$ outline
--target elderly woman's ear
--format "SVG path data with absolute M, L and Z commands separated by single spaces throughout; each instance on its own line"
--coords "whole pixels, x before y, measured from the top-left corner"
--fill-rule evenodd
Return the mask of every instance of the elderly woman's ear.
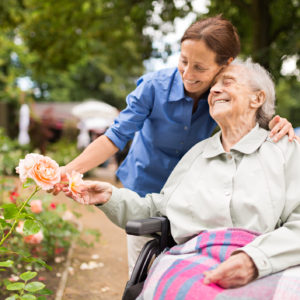
M 266 99 L 266 96 L 264 91 L 260 91 L 251 96 L 250 105 L 251 108 L 255 108 L 257 109 L 262 106 Z

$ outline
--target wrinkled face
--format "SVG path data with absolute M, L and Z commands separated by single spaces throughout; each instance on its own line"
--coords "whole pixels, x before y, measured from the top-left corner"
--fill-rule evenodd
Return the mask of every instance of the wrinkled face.
M 186 93 L 191 97 L 196 100 L 204 93 L 208 90 L 214 78 L 222 68 L 222 66 L 219 66 L 215 61 L 216 55 L 213 51 L 208 48 L 202 40 L 184 40 L 181 45 L 181 54 L 179 59 L 178 68 L 181 75 Z
M 238 66 L 230 65 L 223 70 L 216 78 L 211 88 L 208 100 L 210 111 L 211 116 L 217 121 L 222 120 L 222 118 L 226 118 L 239 119 L 243 117 L 247 118 L 251 111 L 250 106 L 251 99 L 255 96 L 255 92 L 251 89 L 248 78 L 249 74 L 242 66 Z

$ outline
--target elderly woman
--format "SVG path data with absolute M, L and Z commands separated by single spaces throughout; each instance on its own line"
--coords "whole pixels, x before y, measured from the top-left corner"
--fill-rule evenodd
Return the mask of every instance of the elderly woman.
M 128 220 L 164 215 L 169 218 L 173 237 L 178 245 L 158 257 L 151 270 L 139 299 L 211 299 L 274 299 L 269 297 L 276 289 L 276 285 L 281 275 L 270 275 L 300 263 L 300 186 L 298 182 L 300 177 L 300 146 L 297 141 L 289 142 L 287 137 L 275 144 L 269 137 L 269 132 L 265 129 L 274 113 L 275 95 L 273 83 L 268 73 L 259 65 L 249 61 L 243 62 L 235 62 L 223 70 L 217 77 L 210 91 L 208 100 L 211 117 L 218 123 L 221 130 L 212 137 L 197 144 L 187 153 L 177 165 L 159 194 L 149 194 L 143 199 L 134 192 L 127 189 L 118 189 L 107 183 L 87 181 L 82 185 L 80 197 L 72 197 L 81 203 L 97 205 L 114 222 L 123 228 Z M 287 293 L 299 292 L 299 284 L 292 289 L 287 289 L 282 299 L 289 299 Z M 64 189 L 68 196 L 72 195 Z

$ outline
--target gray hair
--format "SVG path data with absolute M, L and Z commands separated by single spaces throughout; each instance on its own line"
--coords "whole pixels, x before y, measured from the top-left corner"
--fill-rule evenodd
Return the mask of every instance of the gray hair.
M 271 74 L 263 67 L 259 64 L 253 62 L 251 58 L 246 59 L 248 60 L 243 61 L 239 59 L 235 59 L 231 64 L 240 66 L 244 67 L 248 71 L 249 75 L 249 83 L 253 91 L 264 91 L 266 99 L 262 106 L 257 110 L 256 116 L 256 120 L 260 126 L 266 129 L 270 129 L 268 127 L 269 122 L 272 118 L 275 112 L 275 87 L 272 78 Z

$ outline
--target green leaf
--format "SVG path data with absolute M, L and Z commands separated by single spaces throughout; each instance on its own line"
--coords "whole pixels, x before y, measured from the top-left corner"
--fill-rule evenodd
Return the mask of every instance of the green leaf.
M 14 263 L 13 261 L 9 260 L 5 261 L 0 262 L 0 267 L 12 267 Z
M 26 260 L 28 262 L 35 262 L 41 265 L 51 271 L 52 269 L 52 267 L 47 264 L 42 260 L 38 258 L 34 258 L 34 257 L 29 256 L 23 259 Z
M 3 253 L 10 251 L 5 247 L 0 247 L 0 253 L 5 252 Z
M 40 229 L 40 227 L 39 223 L 33 220 L 26 220 L 24 223 L 23 232 L 25 236 L 30 235 L 32 235 L 38 233 Z
M 48 299 L 44 296 L 40 296 L 36 299 L 39 300 L 46 300 Z
M 32 283 L 28 283 L 25 287 L 25 290 L 31 292 L 35 292 L 40 290 L 44 288 L 45 286 L 46 285 L 40 282 L 30 282 Z
M 35 181 L 33 179 L 29 178 L 27 178 L 25 182 L 23 184 L 23 188 L 27 188 L 33 185 L 35 185 Z
M 26 300 L 35 300 L 36 298 L 37 297 L 31 294 L 26 294 L 24 295 L 19 299 Z
M 19 282 L 15 282 L 17 283 L 13 283 L 6 286 L 7 290 L 19 290 L 24 289 L 25 285 L 26 284 Z
M 18 213 L 18 210 L 15 204 L 11 203 L 12 204 L 5 204 L 2 206 L 4 210 L 3 215 L 5 219 L 11 219 L 15 218 Z
M 18 299 L 15 297 L 18 297 L 18 295 L 15 295 L 11 296 L 7 298 L 4 299 L 6 300 L 14 300 Z
M 43 289 L 38 292 L 38 294 L 43 295 L 52 295 L 53 293 L 54 292 L 46 288 Z
M 3 230 L 6 226 L 7 228 L 8 223 L 5 223 L 7 222 L 3 219 L 0 219 L 0 229 L 3 228 Z
M 25 281 L 31 280 L 33 278 L 37 275 L 37 272 L 32 272 L 28 271 L 23 273 L 20 275 L 20 278 Z

